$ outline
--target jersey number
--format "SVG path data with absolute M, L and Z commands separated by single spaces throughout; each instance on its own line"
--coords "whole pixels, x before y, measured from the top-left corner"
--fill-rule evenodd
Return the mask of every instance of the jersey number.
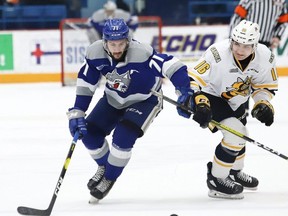
M 204 74 L 209 68 L 210 70 L 210 66 L 205 60 L 199 63 L 199 64 L 194 67 L 194 69 L 200 74 Z
M 164 59 L 158 56 L 154 55 L 153 56 L 149 63 L 149 67 L 152 68 L 153 65 L 159 73 L 160 71 L 161 73 L 161 68 L 157 62 L 154 60 L 158 60 L 162 62 L 164 61 Z

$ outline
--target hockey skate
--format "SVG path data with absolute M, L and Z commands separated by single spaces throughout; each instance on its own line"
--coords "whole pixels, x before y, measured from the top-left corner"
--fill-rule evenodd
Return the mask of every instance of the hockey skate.
M 98 168 L 95 174 L 89 181 L 87 185 L 87 186 L 90 191 L 98 185 L 102 179 L 104 175 L 105 171 L 105 167 L 103 166 L 98 166 Z
M 243 193 L 243 186 L 240 184 L 231 179 L 229 176 L 225 179 L 219 178 L 214 177 L 211 173 L 212 166 L 212 162 L 209 162 L 207 165 L 208 170 L 207 175 L 207 185 L 209 189 L 208 196 L 214 198 L 234 199 L 240 199 L 244 198 Z
M 257 190 L 257 187 L 259 183 L 258 179 L 249 175 L 245 173 L 240 170 L 231 170 L 230 173 L 229 177 L 236 182 L 240 184 L 246 189 L 253 190 Z
M 108 180 L 104 177 L 103 177 L 99 184 L 94 188 L 90 191 L 90 193 L 92 196 L 92 197 L 89 202 L 90 204 L 97 203 L 98 203 L 98 201 L 104 198 L 109 192 L 113 186 L 115 182 L 116 181 Z

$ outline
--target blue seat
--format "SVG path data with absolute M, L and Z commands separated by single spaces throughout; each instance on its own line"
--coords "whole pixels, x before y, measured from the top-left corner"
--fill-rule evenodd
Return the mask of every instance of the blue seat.
M 59 28 L 59 23 L 62 19 L 67 18 L 67 9 L 65 5 L 20 5 L 15 6 L 10 6 L 6 5 L 4 6 L 0 6 L 0 29 L 17 29 L 21 28 L 30 29 L 35 29 L 42 28 L 40 29 L 49 28 Z
M 8 7 L 3 7 L 3 12 L 2 17 L 5 18 L 19 18 L 21 14 L 20 12 L 20 8 L 18 7 L 10 7 L 6 6 Z
M 67 10 L 65 5 L 49 5 L 51 6 L 46 5 L 44 9 L 43 17 L 44 16 L 45 18 L 57 20 L 61 21 L 60 20 L 67 17 Z
M 227 3 L 226 7 L 227 5 L 227 13 L 230 13 L 231 15 L 231 17 L 234 13 L 235 8 L 238 4 L 238 2 L 233 1 L 228 3 Z
M 233 14 L 235 6 L 239 3 L 238 2 L 237 0 L 205 0 L 200 1 L 194 0 L 188 0 L 188 15 L 189 23 L 194 23 L 196 22 L 196 18 L 200 18 L 202 22 L 203 21 L 211 24 L 216 22 L 223 23 L 229 23 L 230 18 Z
M 22 9 L 22 17 L 25 19 L 34 19 L 35 21 L 35 17 L 37 19 L 39 18 L 40 20 L 43 16 L 44 7 L 42 6 L 23 6 Z
M 12 7 L 10 6 L 3 6 L 2 8 L 1 6 L 2 14 L 2 19 L 0 19 L 2 28 L 5 29 L 11 29 L 16 28 L 16 29 L 21 27 L 21 8 L 17 6 Z
M 67 9 L 65 5 L 46 5 L 44 11 L 43 16 L 46 21 L 47 21 L 45 25 L 48 28 L 58 28 L 61 20 L 67 17 Z
M 35 5 L 31 6 L 22 6 L 21 21 L 22 21 L 25 28 L 33 29 L 44 28 L 44 21 L 43 17 L 44 7 L 42 6 L 38 6 Z

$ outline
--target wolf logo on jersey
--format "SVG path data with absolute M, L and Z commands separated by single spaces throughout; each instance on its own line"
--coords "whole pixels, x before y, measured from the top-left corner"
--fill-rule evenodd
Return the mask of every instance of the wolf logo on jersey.
M 227 87 L 227 92 L 223 92 L 221 95 L 221 97 L 227 100 L 228 100 L 234 97 L 235 96 L 239 95 L 244 96 L 244 97 L 249 95 L 249 88 L 251 84 L 251 78 L 250 78 L 247 76 L 244 80 L 239 77 L 238 76 L 237 81 L 232 84 L 232 87 Z
M 109 87 L 124 93 L 126 92 L 129 86 L 131 79 L 129 72 L 128 70 L 126 73 L 119 75 L 116 70 L 112 70 L 114 71 L 111 73 L 107 73 L 106 75 L 107 83 Z

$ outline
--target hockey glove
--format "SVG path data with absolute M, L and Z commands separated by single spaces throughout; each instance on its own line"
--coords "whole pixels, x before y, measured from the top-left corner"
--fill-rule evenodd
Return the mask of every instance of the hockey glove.
M 194 106 L 193 95 L 194 91 L 192 89 L 184 87 L 177 87 L 176 90 L 176 94 L 178 95 L 178 99 L 177 101 L 178 103 L 183 105 L 187 107 L 187 108 L 192 110 L 193 106 Z M 178 106 L 177 107 L 177 111 L 179 115 L 186 118 L 190 118 L 191 115 L 192 114 L 187 111 L 183 109 Z
M 83 111 L 76 107 L 72 107 L 74 108 L 70 108 L 67 113 L 67 116 L 69 120 L 69 129 L 72 136 L 74 137 L 75 132 L 78 131 L 79 133 L 79 139 L 81 139 L 87 134 L 87 130 L 86 121 L 84 117 L 85 117 L 85 113 Z
M 267 101 L 265 100 L 261 100 L 256 103 L 255 104 L 251 112 L 252 117 L 253 117 L 259 120 L 260 122 L 265 123 L 266 126 L 270 126 L 273 123 L 274 119 L 274 110 L 273 106 Z
M 212 120 L 212 114 L 210 106 L 210 102 L 208 98 L 203 94 L 200 91 L 199 93 L 195 93 L 194 97 L 195 103 L 193 119 L 194 120 L 200 124 L 200 127 L 204 128 L 208 127 L 209 122 Z

